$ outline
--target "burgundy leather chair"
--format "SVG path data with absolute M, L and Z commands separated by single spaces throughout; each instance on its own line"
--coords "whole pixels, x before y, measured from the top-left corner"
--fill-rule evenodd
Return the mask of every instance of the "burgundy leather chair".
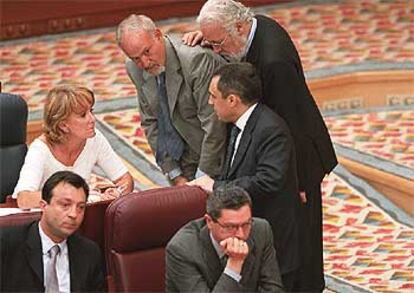
M 105 250 L 107 266 L 107 271 L 110 276 L 109 288 L 115 287 L 114 290 L 124 292 L 165 292 L 165 247 L 173 235 L 184 225 L 189 221 L 203 216 L 205 212 L 206 193 L 198 187 L 180 186 L 155 189 L 134 193 L 118 198 L 109 205 L 105 217 Z
M 41 216 L 41 212 L 29 212 L 25 213 L 13 214 L 5 216 L 0 216 L 0 228 L 7 227 L 23 225 L 33 221 L 39 220 Z

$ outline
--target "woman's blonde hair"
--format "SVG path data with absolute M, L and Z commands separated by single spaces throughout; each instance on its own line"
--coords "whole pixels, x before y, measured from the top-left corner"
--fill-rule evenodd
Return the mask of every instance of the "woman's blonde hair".
M 65 121 L 72 113 L 80 114 L 83 111 L 89 107 L 93 106 L 95 102 L 94 94 L 91 90 L 83 86 L 77 85 L 59 85 L 50 90 L 47 96 L 44 108 L 44 118 L 43 131 L 48 142 L 53 143 L 60 143 L 63 141 L 65 134 L 61 127 L 61 122 Z

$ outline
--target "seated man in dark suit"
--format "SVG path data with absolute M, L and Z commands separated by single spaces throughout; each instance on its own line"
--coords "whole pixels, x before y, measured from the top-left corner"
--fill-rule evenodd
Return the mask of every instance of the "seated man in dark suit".
M 169 243 L 166 250 L 166 292 L 240 292 L 244 291 L 255 292 L 283 292 L 275 250 L 272 243 L 273 239 L 270 226 L 264 219 L 252 218 L 252 202 L 247 192 L 237 186 L 216 191 L 207 198 L 207 212 L 204 218 L 192 221 L 179 230 Z
M 293 286 L 299 266 L 299 253 L 298 212 L 300 201 L 296 173 L 296 165 L 293 141 L 288 128 L 283 119 L 266 106 L 258 102 L 261 98 L 262 91 L 260 80 L 253 66 L 248 63 L 225 64 L 216 71 L 210 84 L 210 101 L 218 117 L 223 121 L 228 122 L 231 129 L 223 170 L 220 177 L 215 180 L 207 176 L 201 177 L 195 180 L 191 184 L 198 185 L 209 191 L 221 187 L 238 186 L 245 189 L 252 196 L 253 206 L 253 216 L 266 219 L 271 225 L 283 283 L 286 290 L 290 290 Z
M 87 184 L 81 176 L 69 171 L 61 171 L 54 174 L 46 181 L 42 190 L 42 199 L 40 205 L 42 212 L 41 220 L 21 226 L 11 227 L 0 230 L 0 292 L 19 291 L 55 292 L 86 291 L 103 291 L 104 284 L 103 264 L 100 251 L 97 245 L 91 241 L 78 235 L 74 234 L 83 221 L 89 188 Z

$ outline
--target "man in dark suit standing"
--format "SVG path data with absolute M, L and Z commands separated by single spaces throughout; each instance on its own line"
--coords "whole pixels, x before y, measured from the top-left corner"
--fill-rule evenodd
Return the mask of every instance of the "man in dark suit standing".
M 203 38 L 204 43 L 211 46 L 214 51 L 231 59 L 244 60 L 254 65 L 261 79 L 264 91 L 262 102 L 271 108 L 285 120 L 293 137 L 295 144 L 300 195 L 303 203 L 300 214 L 301 222 L 302 266 L 302 270 L 297 291 L 322 291 L 324 287 L 322 245 L 322 210 L 320 185 L 324 176 L 330 172 L 338 164 L 328 131 L 315 102 L 306 84 L 302 65 L 297 51 L 289 35 L 274 19 L 261 15 L 253 15 L 247 7 L 240 3 L 232 0 L 209 0 L 204 5 L 199 14 L 198 21 L 200 25 L 201 32 L 184 36 L 184 42 L 195 44 Z
M 247 192 L 237 186 L 214 191 L 207 199 L 207 212 L 204 218 L 191 221 L 177 232 L 175 236 L 171 239 L 166 249 L 166 292 L 283 292 L 275 251 L 272 241 L 272 234 L 269 224 L 264 219 L 252 218 L 252 202 Z
M 265 105 L 258 103 L 262 91 L 259 77 L 255 72 L 254 67 L 248 63 L 225 64 L 218 69 L 213 76 L 209 89 L 210 93 L 209 101 L 220 120 L 230 123 L 230 134 L 223 171 L 221 176 L 215 180 L 206 176 L 194 180 L 189 184 L 198 185 L 209 191 L 221 187 L 238 186 L 243 188 L 251 195 L 253 202 L 253 216 L 266 219 L 272 227 L 274 241 L 281 272 L 282 281 L 286 290 L 290 290 L 296 277 L 299 261 L 299 242 L 297 214 L 300 202 L 297 185 L 295 155 L 292 139 L 285 123 L 281 118 Z
M 69 171 L 61 171 L 54 174 L 46 181 L 42 190 L 42 199 L 40 203 L 42 214 L 40 221 L 33 222 L 22 226 L 8 227 L 0 230 L 0 271 L 1 277 L 0 292 L 20 291 L 27 292 L 70 292 L 103 291 L 104 283 L 103 264 L 99 247 L 91 241 L 78 235 L 74 234 L 81 224 L 83 220 L 89 188 L 83 178 L 76 174 Z

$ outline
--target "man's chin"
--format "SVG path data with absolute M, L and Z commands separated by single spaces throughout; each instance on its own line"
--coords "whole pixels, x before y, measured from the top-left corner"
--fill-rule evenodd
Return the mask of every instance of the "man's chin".
M 165 71 L 165 67 L 163 66 L 159 66 L 149 69 L 146 70 L 148 74 L 152 75 L 153 76 L 157 76 L 163 72 Z
M 65 237 L 66 238 L 70 236 L 76 232 L 79 228 L 79 226 L 73 225 L 74 226 L 70 225 L 71 226 L 67 225 L 68 226 L 61 227 L 61 231 L 60 231 L 63 237 L 64 235 Z
M 241 61 L 242 59 L 242 55 L 240 54 L 222 54 L 222 57 L 227 61 L 231 63 L 236 63 Z

